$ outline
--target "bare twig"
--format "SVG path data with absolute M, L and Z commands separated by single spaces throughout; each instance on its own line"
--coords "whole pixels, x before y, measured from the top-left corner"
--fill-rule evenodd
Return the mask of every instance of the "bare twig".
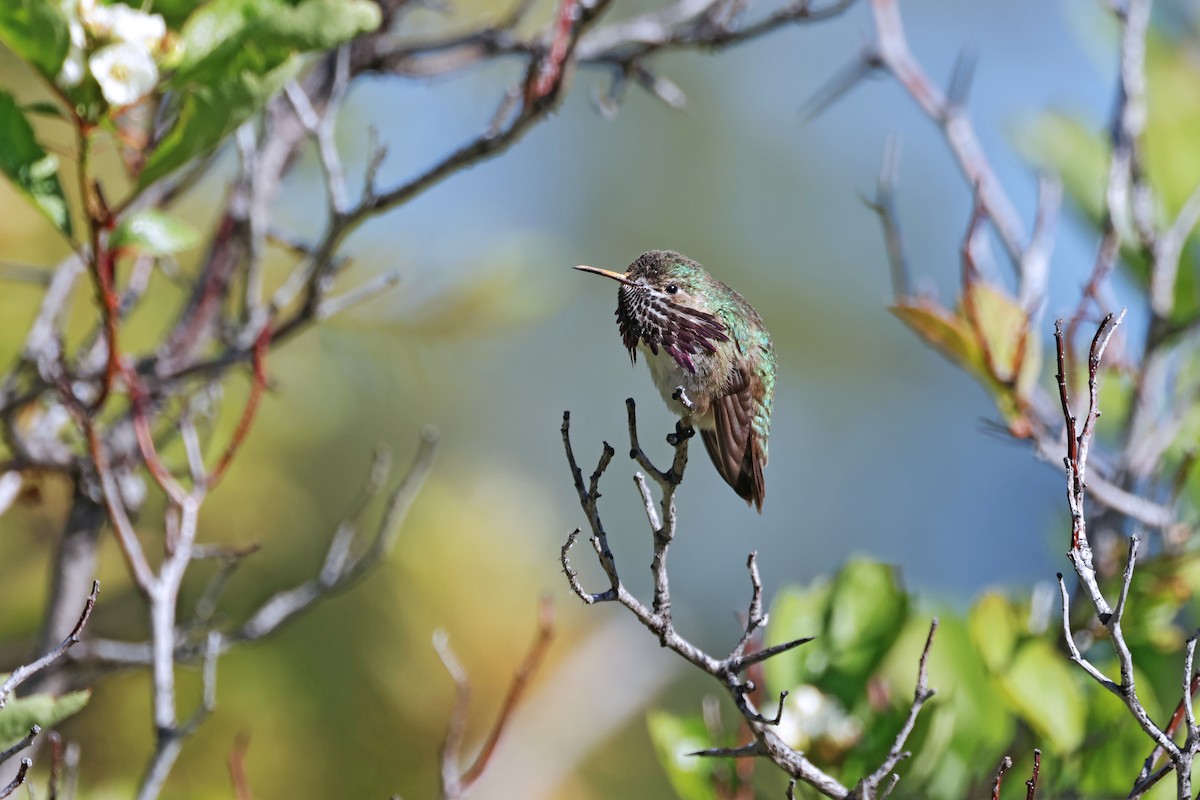
M 87 598 L 79 619 L 75 626 L 65 639 L 56 647 L 38 659 L 28 664 L 17 667 L 0 686 L 0 709 L 4 708 L 10 694 L 19 686 L 34 675 L 50 666 L 63 657 L 71 647 L 77 643 L 95 605 L 99 590 L 99 581 L 93 581 L 91 592 Z
M 1136 536 L 1131 542 L 1120 595 L 1114 611 L 1101 592 L 1093 565 L 1091 548 L 1088 541 L 1084 511 L 1085 478 L 1090 445 L 1099 413 L 1098 380 L 1103 354 L 1114 331 L 1124 315 L 1123 311 L 1116 317 L 1108 315 L 1098 328 L 1093 338 L 1088 360 L 1088 407 L 1081 430 L 1071 411 L 1063 369 L 1065 346 L 1061 320 L 1056 326 L 1060 397 L 1067 433 L 1067 454 L 1064 460 L 1067 469 L 1068 499 L 1072 517 L 1072 543 L 1067 555 L 1100 621 L 1106 628 L 1117 657 L 1121 678 L 1119 685 L 1101 674 L 1080 652 L 1074 641 L 1070 628 L 1068 595 L 1060 573 L 1059 580 L 1062 602 L 1063 632 L 1072 660 L 1083 668 L 1097 682 L 1122 700 L 1141 728 L 1169 758 L 1175 770 L 1180 797 L 1190 797 L 1190 771 L 1194 752 L 1191 741 L 1185 749 L 1177 746 L 1168 733 L 1153 722 L 1141 703 L 1136 690 L 1133 657 L 1122 631 L 1121 620 L 1137 557 L 1138 541 Z
M 0 789 L 0 798 L 5 798 L 11 796 L 19 787 L 25 783 L 28 771 L 32 765 L 32 761 L 26 757 L 20 763 L 20 767 L 16 775 L 10 783 Z
M 978 187 L 980 199 L 1015 267 L 1020 271 L 1026 251 L 1027 238 L 1014 205 L 1008 197 L 988 161 L 964 107 L 960 104 L 961 92 L 943 93 L 929 78 L 911 53 L 903 28 L 897 0 L 871 0 L 870 4 L 875 28 L 875 41 L 863 50 L 859 57 L 809 103 L 809 114 L 827 107 L 877 69 L 888 71 L 913 99 L 924 113 L 941 130 L 969 185 Z
M 1157 240 L 1153 255 L 1150 292 L 1151 308 L 1155 316 L 1163 320 L 1169 319 L 1174 310 L 1176 283 L 1183 249 L 1192 232 L 1200 222 L 1200 184 L 1191 193 L 1171 224 Z
M 1041 750 L 1036 748 L 1033 752 L 1033 764 L 1031 776 L 1026 782 L 1027 793 L 1026 794 L 1026 800 L 1035 800 L 1036 792 L 1040 775 L 1041 757 Z
M 27 735 L 15 744 L 2 752 L 0 752 L 0 764 L 5 763 L 17 754 L 28 748 L 33 742 L 36 737 L 42 730 L 40 726 L 35 724 L 30 729 Z
M 880 217 L 891 276 L 893 297 L 898 301 L 911 295 L 911 280 L 895 203 L 895 188 L 898 180 L 900 153 L 899 137 L 893 132 L 887 138 L 881 167 L 873 200 L 865 200 L 867 206 Z
M 51 750 L 49 775 L 47 779 L 47 794 L 48 800 L 58 800 L 64 757 L 64 750 L 62 738 L 58 733 L 52 731 L 47 737 Z
M 1006 755 L 1001 761 L 997 769 L 992 790 L 992 800 L 1000 800 L 1000 793 L 1003 777 L 1006 771 L 1012 767 L 1013 763 L 1011 757 Z
M 877 792 L 879 786 L 895 768 L 898 763 L 909 755 L 904 748 L 924 704 L 935 694 L 935 690 L 928 686 L 928 658 L 939 622 L 936 617 L 931 620 L 929 632 L 918 665 L 918 673 L 914 697 L 907 716 L 895 738 L 892 746 L 879 767 L 860 782 L 859 789 L 862 797 L 873 797 Z
M 653 556 L 651 563 L 654 600 L 649 608 L 630 593 L 622 583 L 609 547 L 597 506 L 599 479 L 611 462 L 613 451 L 608 444 L 587 486 L 570 441 L 570 415 L 564 412 L 562 431 L 564 447 L 579 501 L 592 530 L 591 541 L 611 585 L 607 592 L 588 594 L 568 560 L 580 532 L 572 531 L 562 549 L 562 565 L 572 590 L 587 604 L 612 600 L 627 608 L 664 646 L 719 682 L 733 702 L 754 740 L 732 748 L 707 748 L 694 754 L 702 757 L 767 758 L 796 781 L 807 784 L 826 797 L 850 797 L 849 790 L 779 738 L 774 728 L 781 720 L 786 692 L 780 694 L 774 716 L 765 716 L 750 699 L 757 689 L 753 681 L 741 679 L 741 674 L 751 666 L 809 641 L 806 637 L 747 654 L 751 639 L 767 623 L 762 604 L 762 586 L 755 553 L 746 559 L 752 591 L 744 630 L 727 657 L 720 659 L 711 656 L 678 634 L 671 620 L 667 552 L 676 528 L 675 493 L 684 475 L 688 438 L 680 428 L 672 437 L 675 456 L 671 469 L 663 471 L 654 465 L 639 444 L 634 404 L 627 400 L 631 456 L 658 483 L 662 497 L 661 516 L 654 511 L 645 478 L 636 481 L 652 528 Z M 880 768 L 860 781 L 852 796 L 873 798 L 903 755 L 903 747 L 925 702 L 934 694 L 927 684 L 927 661 L 937 623 L 933 621 L 919 665 L 917 686 L 907 719 L 897 735 L 894 746 Z
M 244 731 L 238 734 L 228 757 L 228 768 L 236 800 L 252 800 L 253 796 L 249 784 L 245 762 L 250 740 L 250 734 Z
M 434 646 L 456 685 L 456 699 L 441 756 L 442 796 L 448 799 L 462 797 L 484 773 L 506 728 L 524 695 L 530 680 L 544 659 L 554 633 L 553 604 L 547 596 L 540 603 L 537 632 L 521 663 L 515 672 L 495 720 L 472 763 L 464 770 L 460 770 L 459 764 L 468 708 L 470 689 L 467 675 L 450 649 L 445 634 L 435 635 Z
M 280 592 L 270 598 L 237 630 L 223 637 L 222 650 L 234 642 L 256 640 L 270 634 L 285 622 L 306 609 L 324 595 L 343 589 L 373 567 L 389 552 L 402 523 L 431 469 L 436 448 L 437 436 L 433 429 L 427 429 L 423 435 L 418 451 L 409 471 L 388 499 L 384 515 L 370 543 L 364 551 L 347 560 L 342 569 L 335 573 L 325 574 L 292 589 Z
M 1055 241 L 1058 216 L 1062 200 L 1062 182 L 1055 177 L 1041 175 L 1039 179 L 1038 209 L 1031 241 L 1023 256 L 1020 269 L 1021 275 L 1018 298 L 1022 307 L 1031 318 L 1035 318 L 1046 299 L 1050 258 Z

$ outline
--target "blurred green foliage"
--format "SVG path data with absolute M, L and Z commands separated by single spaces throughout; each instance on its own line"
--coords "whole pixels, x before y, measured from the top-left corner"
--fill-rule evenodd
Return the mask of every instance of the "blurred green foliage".
M 380 25 L 379 7 L 366 0 L 304 0 L 295 4 L 277 0 L 217 0 L 201 5 L 186 18 L 179 31 L 181 58 L 166 86 L 180 104 L 172 115 L 173 123 L 151 155 L 138 177 L 140 187 L 145 187 L 196 157 L 214 148 L 299 73 L 304 52 L 326 50 Z
M 1152 31 L 1146 46 L 1147 117 L 1144 138 L 1146 176 L 1156 198 L 1155 221 L 1164 227 L 1173 221 L 1200 180 L 1200 153 L 1195 134 L 1200 127 L 1200 94 L 1195 91 L 1200 78 L 1200 68 L 1194 56 L 1194 41 L 1186 35 L 1174 36 Z M 1039 114 L 1017 128 L 1015 138 L 1020 149 L 1033 164 L 1061 176 L 1066 192 L 1076 209 L 1098 229 L 1104 215 L 1108 160 L 1111 149 L 1109 134 L 1068 113 L 1053 111 Z M 1200 315 L 1200 232 L 1193 230 L 1188 238 L 1175 288 L 1175 306 L 1172 322 L 1182 327 L 1195 323 Z M 1133 275 L 1143 292 L 1149 291 L 1150 263 L 1125 219 L 1116 220 L 1122 243 L 1122 265 Z
M 38 693 L 16 698 L 9 701 L 0 715 L 0 750 L 6 749 L 27 735 L 34 725 L 38 725 L 44 730 L 48 730 L 81 711 L 87 704 L 92 693 L 86 690 L 67 693 L 56 697 L 43 693 Z
M 893 743 L 912 702 L 919 659 L 933 615 L 940 619 L 928 660 L 928 681 L 937 694 L 926 703 L 906 747 L 914 755 L 901 763 L 895 796 L 949 800 L 985 794 L 1004 755 L 1016 761 L 1005 797 L 1023 797 L 1035 747 L 1042 751 L 1041 796 L 1109 797 L 1126 794 L 1151 748 L 1149 740 L 1122 703 L 1071 663 L 1063 647 L 1057 600 L 1036 608 L 1032 601 L 987 591 L 965 612 L 912 604 L 891 566 L 854 559 L 831 577 L 781 591 L 772 606 L 764 648 L 806 635 L 815 640 L 765 662 L 766 690 L 757 702 L 768 708 L 779 691 L 791 692 L 778 733 L 848 785 L 877 767 Z M 1157 698 L 1179 698 L 1182 635 L 1197 618 L 1190 601 L 1200 589 L 1196 558 L 1153 560 L 1135 574 L 1125 625 L 1139 670 L 1135 676 L 1140 699 L 1154 719 L 1165 720 L 1175 706 Z M 688 800 L 717 800 L 734 796 L 717 760 L 685 757 L 698 749 L 744 745 L 745 730 L 711 728 L 702 716 L 653 712 L 647 721 L 665 770 L 679 796 Z M 1100 627 L 1096 639 L 1083 654 L 1111 676 L 1117 666 Z M 778 774 L 759 777 L 760 797 L 781 792 Z M 793 696 L 816 689 L 823 701 L 792 705 Z M 1174 784 L 1166 780 L 1147 797 L 1172 797 Z M 821 716 L 847 717 L 851 724 L 829 725 Z

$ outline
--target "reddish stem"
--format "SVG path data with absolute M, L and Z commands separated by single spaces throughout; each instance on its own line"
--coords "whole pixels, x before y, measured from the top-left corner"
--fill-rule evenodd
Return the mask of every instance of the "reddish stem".
M 262 395 L 267 383 L 265 364 L 266 355 L 271 342 L 273 331 L 272 321 L 268 320 L 256 339 L 252 352 L 253 378 L 249 397 L 229 445 L 208 478 L 207 488 L 211 489 L 220 481 L 245 440 L 255 417 Z
M 528 85 L 526 96 L 526 107 L 545 97 L 553 92 L 561 82 L 563 68 L 569 54 L 572 37 L 573 20 L 577 0 L 560 0 L 554 27 L 554 32 L 549 51 L 538 65 Z
M 115 289 L 116 253 L 100 243 L 100 238 L 97 234 L 93 239 L 94 250 L 93 277 L 96 287 L 97 300 L 102 310 L 103 324 L 103 331 L 107 352 L 104 376 L 98 396 L 92 405 L 91 410 L 95 411 L 103 406 L 110 394 L 117 375 L 120 370 L 120 354 L 118 340 L 118 333 L 120 300 Z
M 461 776 L 461 787 L 464 792 L 478 780 L 485 770 L 506 727 L 522 698 L 532 676 L 544 659 L 554 633 L 553 607 L 549 598 L 543 598 L 539 610 L 538 630 L 525 658 L 513 676 L 499 713 L 476 759 Z
M 129 389 L 132 404 L 131 417 L 135 434 L 143 460 L 151 474 L 166 494 L 177 503 L 182 503 L 186 497 L 187 493 L 166 467 L 156 449 L 150 427 L 147 405 L 147 393 L 135 369 L 125 367 L 123 374 Z

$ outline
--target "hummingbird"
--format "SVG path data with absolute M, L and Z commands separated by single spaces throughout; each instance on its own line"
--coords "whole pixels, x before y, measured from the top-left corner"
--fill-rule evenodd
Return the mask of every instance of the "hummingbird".
M 761 513 L 765 492 L 763 470 L 768 460 L 768 440 L 776 372 L 776 360 L 771 340 L 760 314 L 737 292 L 712 276 L 697 262 L 675 251 L 651 250 L 634 259 L 624 273 L 583 265 L 575 268 L 620 282 L 616 315 L 621 338 L 634 364 L 640 351 L 645 358 L 655 384 L 668 407 L 680 417 L 683 428 L 698 427 L 706 449 L 718 472 L 739 496 Z

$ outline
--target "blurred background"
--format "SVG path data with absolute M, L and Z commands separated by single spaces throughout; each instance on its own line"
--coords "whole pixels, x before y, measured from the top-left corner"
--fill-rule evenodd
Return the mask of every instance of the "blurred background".
M 719 54 L 673 53 L 656 64 L 689 98 L 677 112 L 632 89 L 614 119 L 604 119 L 588 99 L 609 77 L 581 70 L 562 110 L 503 155 L 452 178 L 354 236 L 345 287 L 392 268 L 403 276 L 396 291 L 322 324 L 269 355 L 271 393 L 230 475 L 204 508 L 201 540 L 263 545 L 233 578 L 224 613 L 238 619 L 268 596 L 315 574 L 335 525 L 351 504 L 378 446 L 405 462 L 427 423 L 442 432 L 439 459 L 389 561 L 352 591 L 323 603 L 270 640 L 239 649 L 221 662 L 217 712 L 184 751 L 165 797 L 231 797 L 224 763 L 237 733 L 248 733 L 247 771 L 256 796 L 425 797 L 436 787 L 437 754 L 454 691 L 429 642 L 443 628 L 473 679 L 470 738 L 484 731 L 535 628 L 538 597 L 550 594 L 558 611 L 558 635 L 538 682 L 475 796 L 485 798 L 663 797 L 670 792 L 647 742 L 646 708 L 694 709 L 706 688 L 616 607 L 585 608 L 569 593 L 557 559 L 566 534 L 584 523 L 565 464 L 559 431 L 563 410 L 571 410 L 576 451 L 587 470 L 607 439 L 619 453 L 604 479 L 603 512 L 624 577 L 639 592 L 648 588 L 649 537 L 625 452 L 625 397 L 638 399 L 643 442 L 665 462 L 672 422 L 642 365 L 631 367 L 614 325 L 615 286 L 571 270 L 576 263 L 620 269 L 645 249 L 674 248 L 695 258 L 754 303 L 772 331 L 780 362 L 765 510 L 758 517 L 731 493 L 697 449 L 680 496 L 680 531 L 672 552 L 674 609 L 681 632 L 719 652 L 734 643 L 749 590 L 743 561 L 758 550 L 767 592 L 813 579 L 861 553 L 897 565 L 920 606 L 961 608 L 989 586 L 1023 593 L 1060 570 L 1066 518 L 1062 475 L 993 429 L 994 407 L 981 389 L 922 345 L 887 312 L 891 288 L 878 220 L 862 201 L 873 194 L 886 138 L 896 133 L 902 149 L 897 205 L 916 286 L 952 300 L 972 197 L 935 126 L 888 80 L 868 81 L 810 122 L 799 110 L 870 39 L 871 23 L 861 3 L 829 22 L 788 28 Z M 1014 133 L 1039 110 L 1060 107 L 1104 126 L 1114 85 L 1114 34 L 1104 9 L 1090 0 L 905 1 L 902 8 L 911 47 L 935 80 L 944 83 L 962 51 L 977 60 L 969 107 L 985 150 L 1030 228 L 1037 173 L 1019 156 Z M 413 174 L 484 127 L 514 74 L 501 64 L 428 83 L 379 80 L 355 85 L 338 136 L 349 174 L 362 174 L 368 126 L 377 126 L 390 152 L 378 179 L 383 187 Z M 26 657 L 39 625 L 51 554 L 65 514 L 64 488 L 47 477 L 39 497 L 1 518 L 0 640 L 8 664 Z M 98 681 L 91 706 L 63 730 L 81 741 L 84 797 L 127 796 L 151 744 L 148 674 L 133 671 Z M 117 638 L 144 639 L 145 624 L 116 549 L 106 540 L 99 572 L 105 589 L 90 632 Z M 51 265 L 64 254 L 26 203 L 0 186 L 0 236 L 5 261 Z M 1096 241 L 1067 211 L 1053 253 L 1049 321 L 1072 307 Z M 278 225 L 302 237 L 323 220 L 323 189 L 312 153 L 282 194 Z M 0 284 L 0 359 L 14 356 L 42 290 Z M 462 29 L 499 14 L 497 3 L 462 1 L 450 12 L 414 11 L 407 35 Z M 224 198 L 234 161 L 229 156 L 182 208 L 202 228 Z M 38 100 L 36 84 L 14 57 L 2 54 L 0 80 L 24 101 Z M 156 275 L 161 310 L 182 302 L 179 287 Z M 600 574 L 581 547 L 575 559 L 587 586 L 599 587 Z M 193 601 L 206 576 L 198 566 L 181 603 Z M 153 330 L 154 302 L 130 329 Z M 554 4 L 542 2 L 534 17 L 544 25 Z M 231 410 L 247 389 L 228 388 Z M 49 121 L 38 135 L 62 136 Z

